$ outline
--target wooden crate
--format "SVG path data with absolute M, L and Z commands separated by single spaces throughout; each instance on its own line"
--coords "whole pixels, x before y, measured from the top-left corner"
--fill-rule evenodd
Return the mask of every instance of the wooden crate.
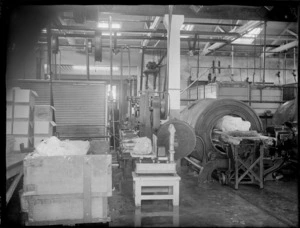
M 24 184 L 23 188 L 25 192 L 32 192 L 36 195 L 59 194 L 69 194 L 82 193 L 85 188 L 90 188 L 91 193 L 97 193 L 103 197 L 112 196 L 112 184 L 111 155 L 107 154 L 103 155 L 88 155 L 52 156 L 26 157 L 24 160 Z
M 17 118 L 21 118 L 33 120 L 33 107 L 31 107 L 27 104 L 7 104 L 7 119 Z
M 88 195 L 87 193 L 79 194 L 69 194 L 47 195 L 32 195 L 27 193 L 21 192 L 21 211 L 28 214 L 28 220 L 26 221 L 26 225 L 32 226 L 39 225 L 72 225 L 84 223 L 97 223 L 108 222 L 110 221 L 108 204 L 107 197 L 101 197 L 93 195 Z
M 6 123 L 7 128 L 6 131 L 7 134 L 20 135 L 28 136 L 32 136 L 33 134 L 33 128 L 34 130 L 33 122 L 28 120 L 18 120 L 16 119 L 12 122 L 11 120 L 7 120 Z
M 19 87 L 15 87 L 8 90 L 6 95 L 6 99 L 8 103 L 14 103 L 25 104 L 29 104 L 29 106 L 34 106 L 35 102 L 35 98 L 38 96 L 36 92 L 31 90 L 23 89 L 17 88 Z
M 67 224 L 88 223 L 107 222 L 111 219 L 108 216 L 108 210 L 107 197 L 112 196 L 112 184 L 111 155 L 90 155 L 56 156 L 43 156 L 35 157 L 29 156 L 24 159 L 24 175 L 23 192 L 21 195 L 21 207 L 22 211 L 28 213 L 27 225 L 50 225 Z
M 55 108 L 53 106 L 47 105 L 35 105 L 34 108 L 34 120 L 37 121 L 48 121 L 48 122 L 53 120 L 53 109 L 55 112 Z

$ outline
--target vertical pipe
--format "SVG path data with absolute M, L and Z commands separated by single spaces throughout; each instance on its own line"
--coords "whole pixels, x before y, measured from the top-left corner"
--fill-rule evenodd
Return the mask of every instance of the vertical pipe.
M 123 116 L 123 107 L 124 103 L 123 100 L 124 102 L 123 96 L 124 98 L 123 91 L 123 48 L 121 48 L 120 59 L 120 68 L 121 80 L 121 84 L 120 88 L 121 90 L 120 95 L 121 93 L 120 100 L 120 120 L 122 120 Z
M 110 100 L 111 112 L 112 118 L 113 136 L 113 146 L 114 152 L 116 147 L 115 136 L 115 125 L 114 112 L 113 99 L 113 95 L 112 91 L 113 91 L 112 85 L 113 69 L 113 61 L 112 44 L 112 18 L 113 17 L 109 16 L 109 21 L 110 39 Z
M 87 76 L 87 80 L 90 80 L 90 76 L 89 65 L 89 59 L 88 44 L 88 39 L 84 40 L 86 41 L 86 64 Z
M 233 73 L 234 68 L 233 70 L 234 66 L 234 46 L 232 46 L 232 52 L 231 53 L 232 57 L 231 70 L 231 75 L 233 78 L 234 72 Z
M 60 57 L 59 70 L 59 80 L 61 80 L 61 51 L 59 49 Z
M 297 82 L 299 82 L 299 73 L 300 63 L 299 59 L 300 53 L 300 42 L 298 38 L 298 53 L 297 70 Z M 296 86 L 296 97 L 295 102 L 296 106 L 295 111 L 295 121 L 298 122 L 298 89 Z M 298 5 L 298 33 L 299 35 L 300 29 L 300 6 Z M 297 138 L 297 145 L 298 143 L 298 136 Z
M 53 78 L 57 79 L 57 63 L 56 62 L 57 58 L 57 54 L 55 52 L 54 57 L 54 67 L 55 77 Z
M 284 59 L 284 84 L 286 84 L 286 72 L 287 62 L 286 58 L 286 54 L 285 52 Z
M 267 21 L 265 21 L 264 24 L 264 43 L 263 52 L 264 50 L 263 55 L 263 86 L 265 83 L 265 73 L 266 57 L 266 36 L 267 30 L 266 32 L 267 28 Z
M 130 67 L 131 67 L 130 50 L 130 47 L 128 47 L 128 72 L 130 87 L 130 93 L 129 108 L 129 114 L 130 118 L 132 114 L 132 82 L 131 75 L 131 71 Z
M 51 65 L 51 50 L 52 52 L 51 47 L 51 30 L 50 26 L 48 26 L 47 31 L 47 36 L 48 52 L 48 73 L 50 77 L 50 105 L 53 106 L 53 100 L 52 83 L 52 74 L 51 70 L 52 72 Z
M 293 58 L 294 66 L 294 70 L 296 70 L 296 48 L 294 48 Z
M 51 29 L 50 25 L 48 25 L 47 30 L 47 35 L 48 53 L 48 70 L 50 78 L 50 105 L 54 107 L 53 92 L 52 77 L 51 60 L 52 55 L 51 38 Z M 55 118 L 55 114 L 53 110 L 52 111 L 53 117 L 53 121 L 56 122 Z M 54 125 L 53 129 L 54 133 L 56 132 L 56 128 Z
M 197 88 L 196 86 L 197 92 L 197 101 L 199 98 L 198 89 L 199 85 L 198 87 L 199 81 L 198 82 L 199 77 L 199 66 L 200 62 L 199 64 L 200 59 L 200 55 L 199 51 L 200 53 L 199 48 L 199 40 L 198 43 L 198 49 L 197 64 Z
M 256 60 L 256 37 L 255 35 L 254 44 L 254 64 L 253 62 L 254 66 L 253 67 L 254 69 L 252 81 L 252 84 L 254 84 L 255 76 Z
M 143 87 L 143 73 L 144 59 L 144 48 L 142 48 L 142 53 L 141 66 L 140 81 L 140 91 L 142 91 Z

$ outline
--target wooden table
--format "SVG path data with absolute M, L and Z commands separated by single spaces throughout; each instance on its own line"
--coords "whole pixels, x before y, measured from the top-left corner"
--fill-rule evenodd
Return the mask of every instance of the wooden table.
M 264 167 L 263 163 L 264 151 L 265 145 L 270 145 L 272 141 L 272 137 L 267 137 L 259 134 L 255 131 L 237 132 L 239 131 L 231 132 L 224 132 L 217 131 L 213 132 L 220 135 L 220 140 L 224 145 L 226 149 L 227 156 L 229 157 L 229 167 L 226 173 L 226 183 L 233 186 L 236 189 L 238 189 L 239 184 L 257 184 L 261 188 L 263 188 L 263 180 Z

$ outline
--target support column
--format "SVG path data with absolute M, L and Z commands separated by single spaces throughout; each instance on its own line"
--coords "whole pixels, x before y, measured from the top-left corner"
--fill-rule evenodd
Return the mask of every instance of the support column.
M 172 15 L 171 28 L 169 32 L 169 15 L 165 15 L 163 21 L 164 25 L 167 30 L 168 36 L 170 36 L 170 43 L 168 47 L 169 55 L 167 61 L 167 63 L 169 66 L 168 85 L 168 90 L 170 98 L 170 119 L 175 118 L 180 119 L 180 28 L 184 21 L 184 15 Z

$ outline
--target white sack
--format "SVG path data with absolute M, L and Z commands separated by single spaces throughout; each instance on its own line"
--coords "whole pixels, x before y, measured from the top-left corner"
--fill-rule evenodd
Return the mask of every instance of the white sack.
M 215 127 L 220 130 L 225 131 L 223 132 L 234 131 L 249 131 L 251 124 L 249 121 L 243 121 L 241 117 L 225 116 L 219 120 L 218 121 Z
M 70 140 L 60 141 L 57 137 L 53 136 L 39 143 L 35 148 L 34 155 L 39 156 L 37 155 L 44 156 L 50 156 L 71 155 L 83 155 L 87 154 L 87 152 L 91 144 L 87 141 L 78 141 L 80 140 L 74 141 L 68 141 Z
M 134 142 L 134 146 L 132 152 L 135 154 L 148 154 L 152 153 L 152 144 L 150 139 L 146 137 L 142 137 L 138 138 L 130 139 Z

